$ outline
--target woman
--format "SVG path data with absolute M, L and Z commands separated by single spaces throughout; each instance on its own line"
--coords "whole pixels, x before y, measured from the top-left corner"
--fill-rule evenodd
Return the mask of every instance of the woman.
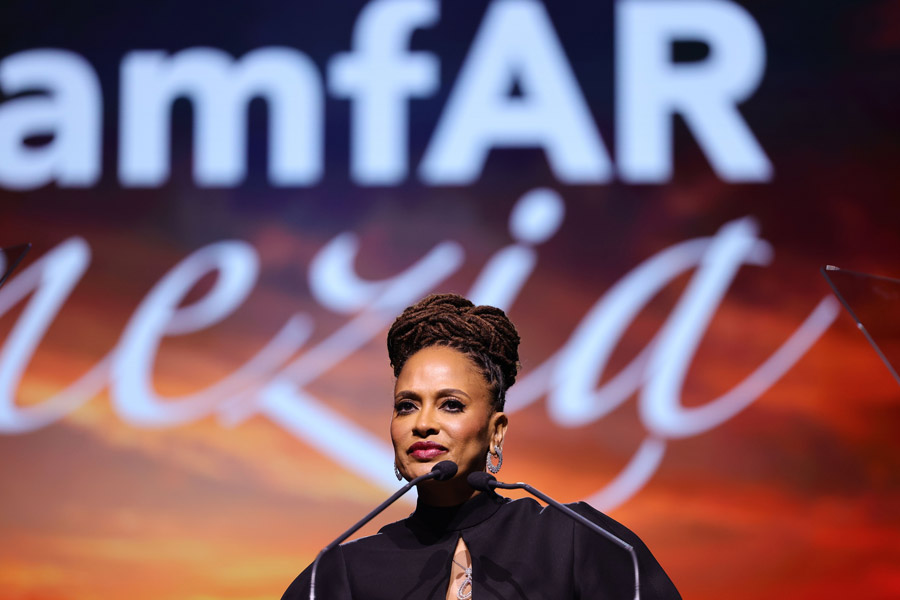
M 418 486 L 418 505 L 411 517 L 383 527 L 378 534 L 341 545 L 324 556 L 317 571 L 317 598 L 474 600 L 522 598 L 556 600 L 572 598 L 634 598 L 633 566 L 629 553 L 556 510 L 527 499 L 512 501 L 493 493 L 478 493 L 466 483 L 468 474 L 478 471 L 498 472 L 503 462 L 502 448 L 509 421 L 503 412 L 506 390 L 516 381 L 519 335 L 502 310 L 488 306 L 477 306 L 455 294 L 432 295 L 403 311 L 388 333 L 389 356 L 396 378 L 391 432 L 397 478 L 409 480 L 430 471 L 440 461 L 451 460 L 459 466 L 458 474 L 447 482 L 428 481 Z M 633 546 L 639 557 L 641 599 L 681 598 L 646 546 L 628 529 L 582 502 L 569 506 Z M 283 600 L 309 598 L 309 568 L 290 585 Z

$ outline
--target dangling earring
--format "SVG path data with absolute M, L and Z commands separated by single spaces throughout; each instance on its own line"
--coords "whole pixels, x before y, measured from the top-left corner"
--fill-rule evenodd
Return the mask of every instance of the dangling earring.
M 489 472 L 493 474 L 497 474 L 502 466 L 503 460 L 502 449 L 499 445 L 495 449 L 495 454 L 497 457 L 498 461 L 496 465 L 492 464 L 491 455 L 491 451 L 488 451 L 486 458 L 486 466 Z
M 396 477 L 398 481 L 402 481 L 403 478 L 397 466 L 396 461 L 394 464 L 394 472 Z

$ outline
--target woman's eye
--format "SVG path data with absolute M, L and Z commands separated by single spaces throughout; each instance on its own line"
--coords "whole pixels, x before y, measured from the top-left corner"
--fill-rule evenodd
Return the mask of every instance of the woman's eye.
M 397 414 L 407 414 L 411 412 L 415 409 L 415 405 L 410 401 L 401 401 L 395 404 L 395 410 Z
M 458 400 L 454 399 L 448 399 L 443 403 L 443 408 L 451 412 L 462 412 L 464 408 L 464 404 Z

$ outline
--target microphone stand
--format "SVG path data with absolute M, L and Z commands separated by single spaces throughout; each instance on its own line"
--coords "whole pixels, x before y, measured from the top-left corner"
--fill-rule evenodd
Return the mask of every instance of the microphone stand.
M 457 465 L 450 461 L 441 461 L 430 472 L 419 476 L 410 481 L 360 520 L 344 533 L 321 550 L 313 562 L 311 573 L 309 600 L 315 600 L 315 585 L 318 563 L 325 553 L 341 543 L 416 485 L 428 479 L 437 479 L 442 481 L 453 477 L 457 471 Z
M 633 546 L 566 506 L 533 487 L 523 482 L 511 483 L 500 482 L 487 473 L 478 472 L 470 474 L 468 482 L 473 488 L 485 491 L 491 488 L 512 489 L 522 489 L 542 500 L 546 503 L 589 528 L 625 550 L 630 554 L 634 569 L 635 591 L 634 600 L 640 600 L 639 570 L 637 556 Z M 483 478 L 484 484 L 480 483 Z

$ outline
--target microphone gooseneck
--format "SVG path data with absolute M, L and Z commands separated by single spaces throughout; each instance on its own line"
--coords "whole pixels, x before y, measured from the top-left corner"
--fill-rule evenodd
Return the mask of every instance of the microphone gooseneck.
M 635 592 L 634 600 L 640 600 L 640 589 L 638 559 L 633 546 L 571 509 L 529 485 L 523 482 L 513 483 L 506 483 L 498 481 L 494 476 L 486 472 L 472 472 L 467 477 L 467 482 L 473 489 L 483 492 L 491 492 L 494 488 L 509 489 L 522 489 L 544 501 L 549 505 L 586 526 L 628 552 L 632 560 L 634 571 Z
M 310 591 L 309 596 L 310 600 L 314 600 L 317 568 L 320 560 L 328 551 L 341 543 L 398 499 L 414 486 L 426 480 L 433 479 L 440 481 L 446 481 L 455 476 L 458 471 L 458 465 L 452 461 L 447 460 L 436 463 L 430 472 L 419 476 L 410 481 L 360 520 L 319 552 L 312 565 L 310 581 Z

